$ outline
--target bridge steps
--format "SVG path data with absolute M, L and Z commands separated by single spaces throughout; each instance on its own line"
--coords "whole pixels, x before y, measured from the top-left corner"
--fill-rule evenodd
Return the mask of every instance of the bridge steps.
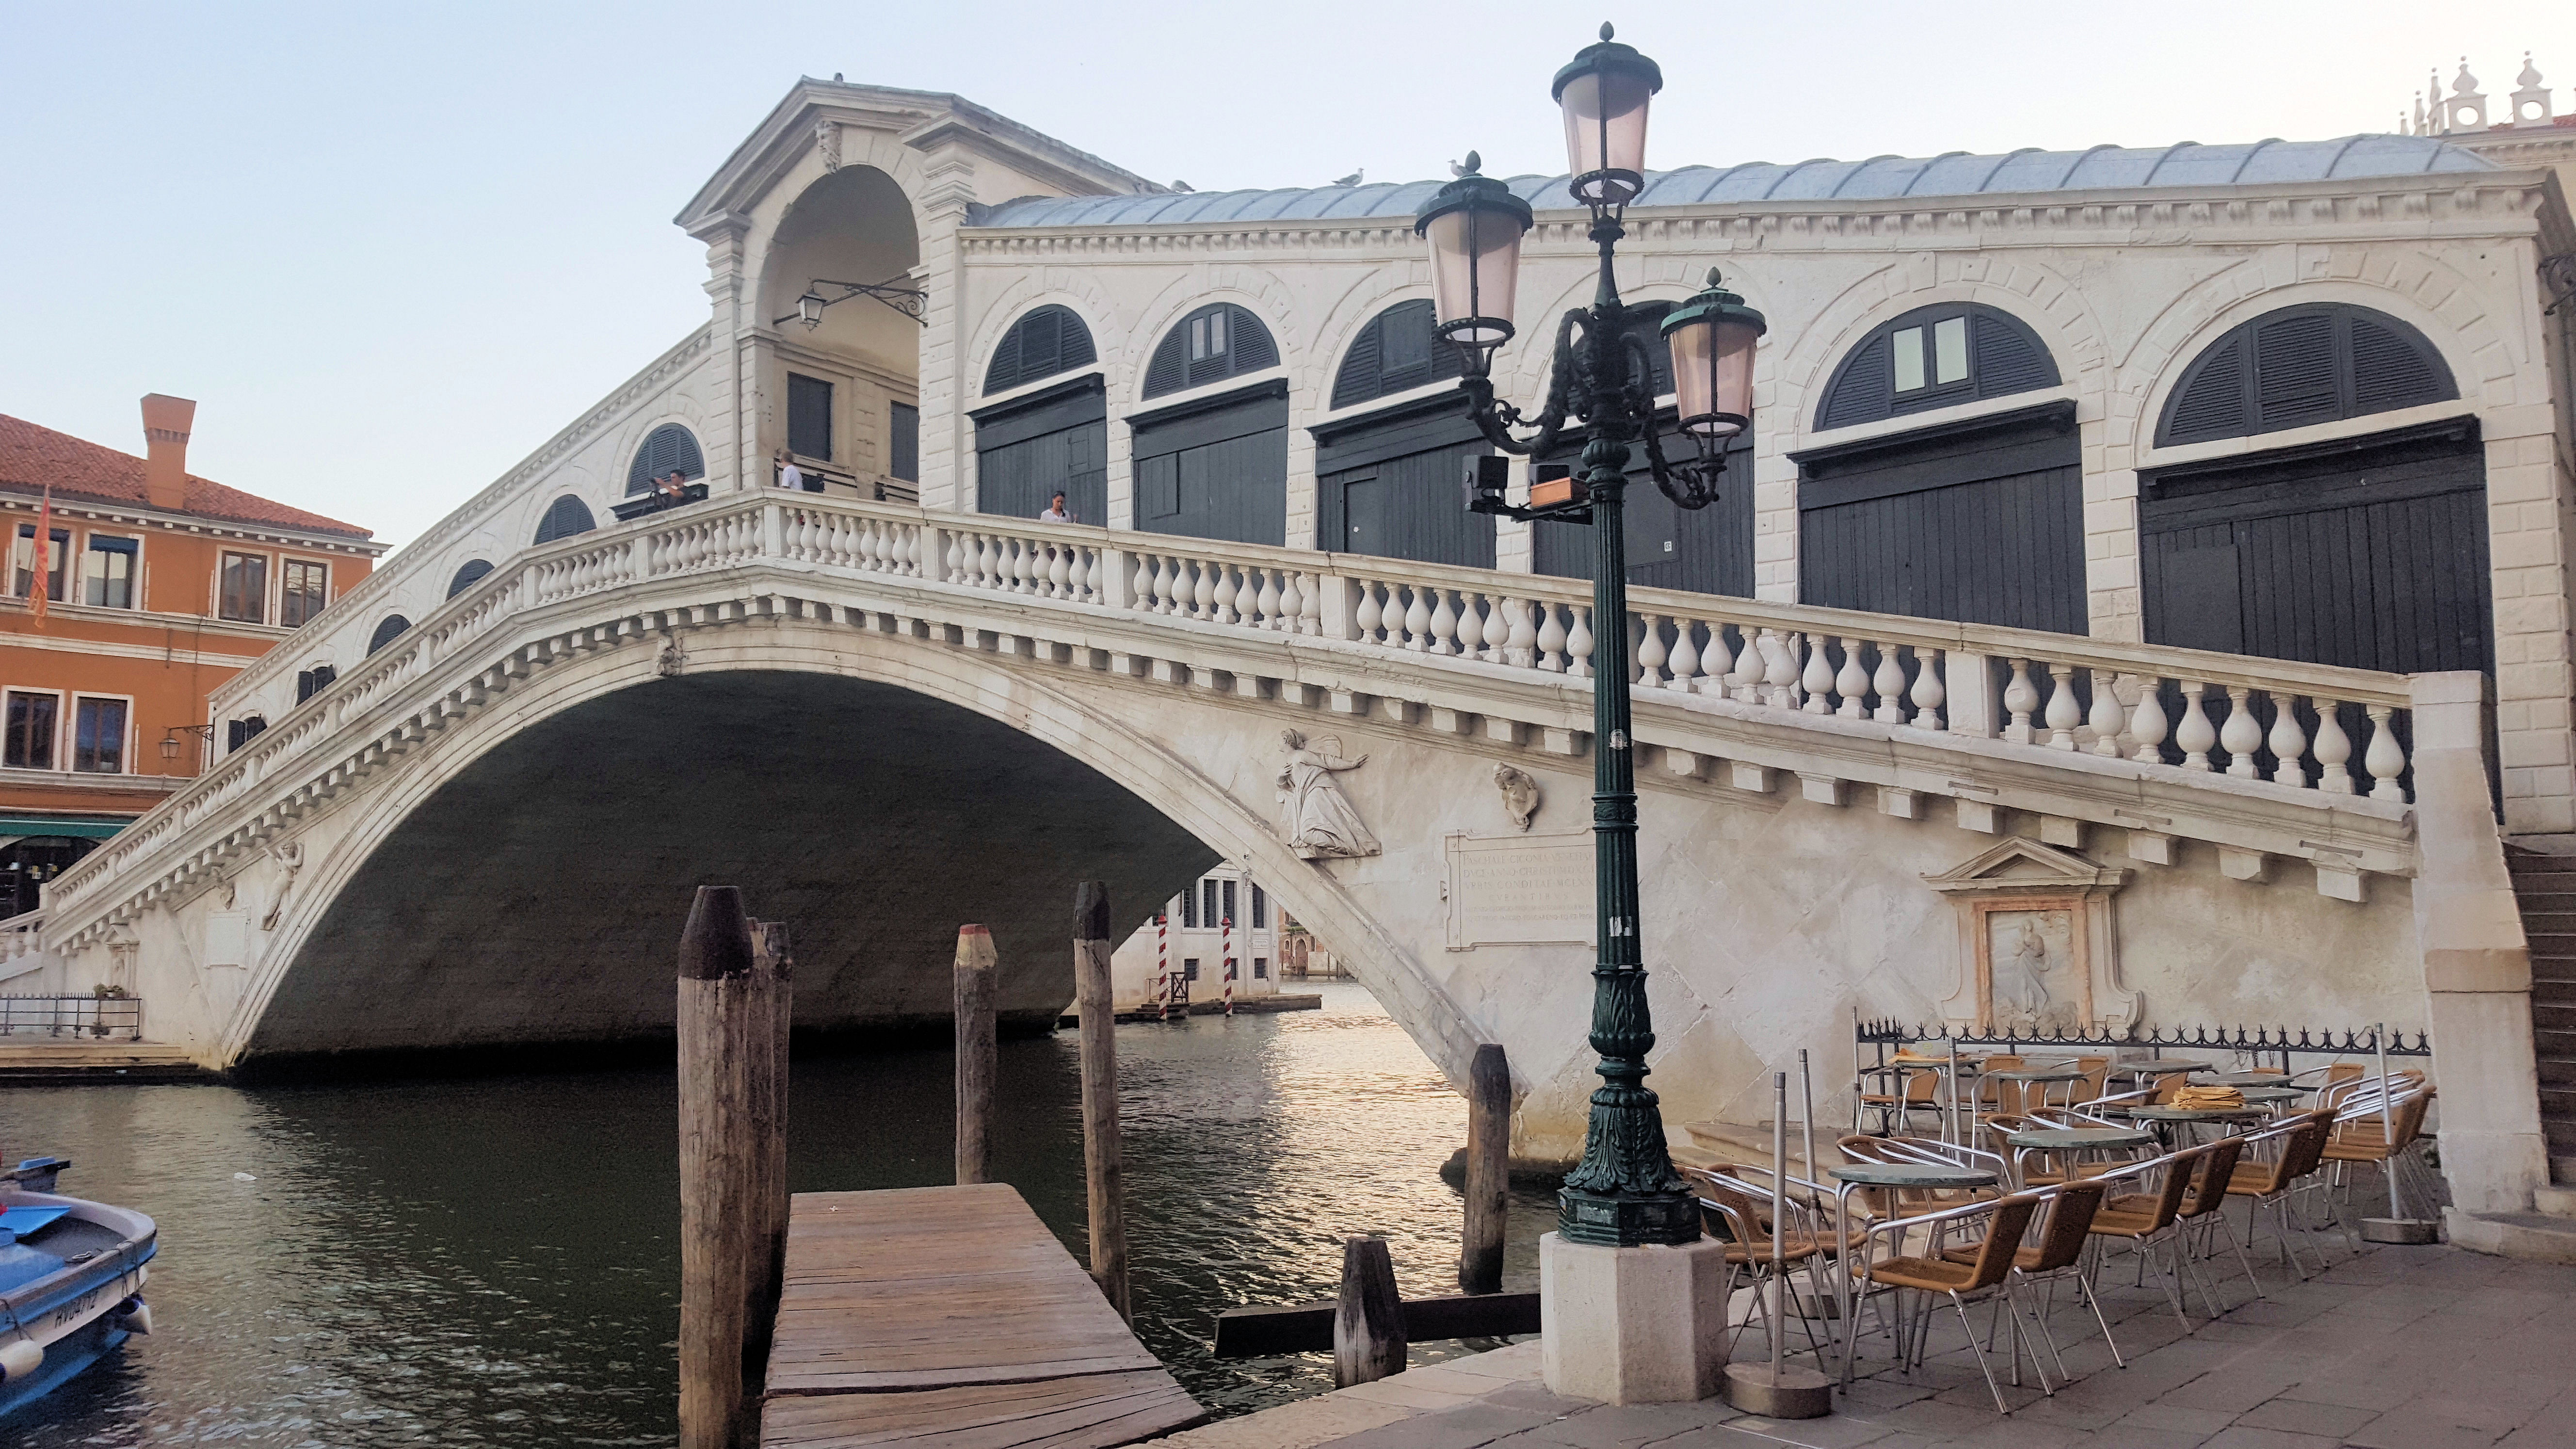
M 2576 868 L 2576 859 L 2509 846 L 2506 857 L 2529 946 L 2532 975 L 2532 1009 L 2542 1125 L 2549 1152 L 2553 1183 L 2576 1183 Z

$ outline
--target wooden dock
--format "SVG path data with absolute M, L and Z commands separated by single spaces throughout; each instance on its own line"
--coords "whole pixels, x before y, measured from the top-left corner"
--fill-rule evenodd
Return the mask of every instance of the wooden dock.
M 1197 1423 L 1206 1413 L 1143 1346 L 1083 1269 L 1008 1184 L 797 1195 L 793 1197 L 780 1303 L 763 1396 L 760 1443 L 767 1449 L 815 1449 L 902 1444 L 934 1449 L 1110 1449 Z
M 213 1075 L 197 1065 L 188 1049 L 174 1045 L 120 1040 L 84 1040 L 74 1037 L 13 1036 L 0 1039 L 0 1083 L 73 1082 L 160 1082 L 212 1079 Z

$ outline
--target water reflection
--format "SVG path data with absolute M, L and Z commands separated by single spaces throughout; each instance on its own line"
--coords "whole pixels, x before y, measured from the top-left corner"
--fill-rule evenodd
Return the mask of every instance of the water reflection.
M 74 1158 L 65 1189 L 140 1208 L 160 1221 L 163 1247 L 151 1288 L 157 1332 L 5 1427 L 32 1442 L 129 1446 L 189 1442 L 315 1446 L 668 1444 L 674 1433 L 676 1291 L 675 1103 L 668 1073 L 634 1071 L 423 1082 L 231 1087 L 150 1086 L 19 1089 L 0 1099 L 0 1151 Z M 1327 1011 L 1120 1029 L 1134 1299 L 1145 1340 L 1210 1407 L 1233 1413 L 1329 1388 L 1327 1356 L 1219 1364 L 1205 1353 L 1214 1313 L 1224 1306 L 1330 1297 L 1346 1233 L 1385 1232 L 1407 1294 L 1453 1292 L 1459 1200 L 1434 1171 L 1464 1137 L 1465 1106 L 1363 990 L 1326 983 Z M 903 1050 L 797 1064 L 790 1173 L 796 1191 L 933 1185 L 948 1180 L 953 1106 L 947 1053 Z M 1075 1044 L 1069 1034 L 1003 1045 L 994 1165 L 1080 1257 L 1085 1233 Z M 1550 1211 L 1541 1195 L 1517 1194 L 1506 1286 L 1535 1287 L 1535 1239 Z M 1417 1347 L 1417 1364 L 1467 1350 L 1442 1343 Z

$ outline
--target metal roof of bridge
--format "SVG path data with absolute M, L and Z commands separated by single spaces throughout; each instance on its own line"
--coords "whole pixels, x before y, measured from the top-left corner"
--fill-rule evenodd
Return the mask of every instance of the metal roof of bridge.
M 1653 173 L 1635 206 L 2021 195 L 2151 187 L 2256 185 L 2495 169 L 2494 163 L 2435 137 L 2364 134 L 2334 140 L 2129 148 L 2106 145 L 2080 151 L 2020 150 L 1998 156 L 1956 152 L 1930 158 L 1878 157 L 1863 161 L 1813 160 L 1789 165 L 1750 163 L 1727 167 L 1697 166 Z M 1060 198 L 1022 197 L 982 212 L 970 224 L 984 227 L 1097 226 L 1411 217 L 1444 182 L 1419 181 L 1353 186 Z M 1538 210 L 1577 210 L 1562 176 L 1523 175 L 1509 178 L 1511 189 Z

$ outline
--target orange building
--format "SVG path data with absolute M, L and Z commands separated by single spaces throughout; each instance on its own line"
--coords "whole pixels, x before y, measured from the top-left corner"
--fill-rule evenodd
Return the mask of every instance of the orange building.
M 10 554 L 0 604 L 0 917 L 37 908 L 40 885 L 201 770 L 210 752 L 209 693 L 365 578 L 383 547 L 364 529 L 253 496 L 186 473 L 185 458 L 196 403 L 155 394 L 141 400 L 148 454 L 138 457 L 0 414 L 0 510 L 8 514 Z M 50 490 L 43 611 L 36 609 L 39 518 Z

